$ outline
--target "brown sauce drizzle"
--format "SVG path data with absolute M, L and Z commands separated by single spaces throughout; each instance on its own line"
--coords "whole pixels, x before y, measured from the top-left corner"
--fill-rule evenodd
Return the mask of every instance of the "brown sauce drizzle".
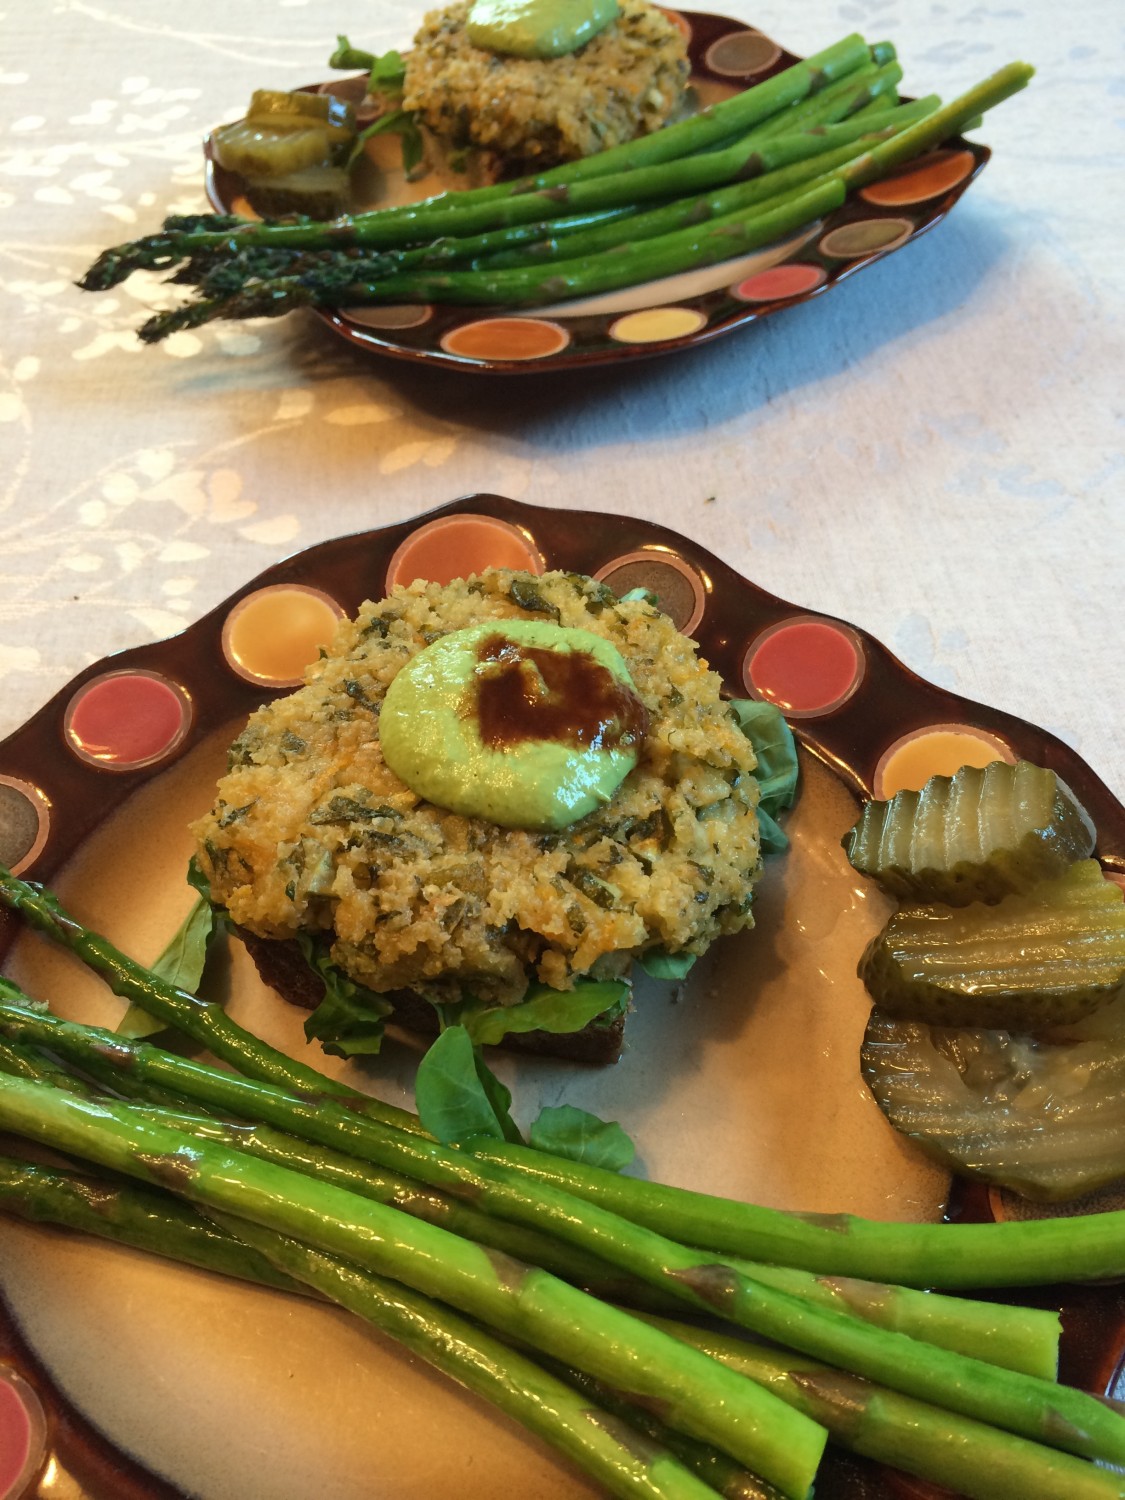
M 529 740 L 551 741 L 598 750 L 628 749 L 641 743 L 648 729 L 648 712 L 638 696 L 590 653 L 582 650 L 560 651 L 523 645 L 498 632 L 483 639 L 476 654 L 483 667 L 476 673 L 476 710 L 482 742 L 493 749 L 505 749 Z

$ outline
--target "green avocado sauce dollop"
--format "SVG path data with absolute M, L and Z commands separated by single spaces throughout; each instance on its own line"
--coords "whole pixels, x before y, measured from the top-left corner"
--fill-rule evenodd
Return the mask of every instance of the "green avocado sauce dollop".
M 387 766 L 421 798 L 445 809 L 507 827 L 541 830 L 560 830 L 607 802 L 637 762 L 648 719 L 621 654 L 608 640 L 591 632 L 536 621 L 497 619 L 449 633 L 416 654 L 391 680 L 380 715 L 380 739 Z
M 469 13 L 466 24 L 466 34 L 471 44 L 486 50 L 526 58 L 553 58 L 574 52 L 617 18 L 618 0 L 476 0 Z

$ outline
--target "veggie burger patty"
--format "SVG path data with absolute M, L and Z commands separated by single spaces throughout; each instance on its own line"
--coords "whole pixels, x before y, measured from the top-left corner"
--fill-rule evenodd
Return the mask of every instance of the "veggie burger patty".
M 192 827 L 214 898 L 240 926 L 261 938 L 286 939 L 307 931 L 330 941 L 332 961 L 354 979 L 379 994 L 409 989 L 437 1004 L 473 998 L 512 1005 L 534 980 L 565 991 L 579 979 L 623 976 L 634 957 L 654 951 L 701 954 L 715 937 L 751 925 L 750 898 L 760 867 L 754 752 L 693 643 L 646 600 L 619 600 L 605 585 L 576 574 L 491 571 L 443 586 L 418 581 L 342 622 L 331 646 L 296 692 L 258 709 L 235 742 L 211 812 Z M 379 733 L 387 691 L 404 666 L 448 634 L 492 621 L 502 644 L 504 621 L 534 621 L 592 634 L 610 643 L 627 669 L 645 721 L 634 764 L 607 799 L 566 827 L 509 827 L 429 802 L 389 768 Z

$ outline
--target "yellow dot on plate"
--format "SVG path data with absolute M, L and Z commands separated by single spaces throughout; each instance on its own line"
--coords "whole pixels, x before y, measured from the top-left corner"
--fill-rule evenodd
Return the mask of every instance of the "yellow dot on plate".
M 707 317 L 695 309 L 669 306 L 648 309 L 628 314 L 616 320 L 609 330 L 610 337 L 621 343 L 644 343 L 657 342 L 690 336 L 706 325 Z
M 875 797 L 886 799 L 903 789 L 918 790 L 934 775 L 953 775 L 962 766 L 982 767 L 997 759 L 1012 763 L 1016 760 L 1009 746 L 997 736 L 971 726 L 955 725 L 934 725 L 907 735 L 894 742 L 881 757 L 874 778 Z
M 326 593 L 297 585 L 280 585 L 259 590 L 240 601 L 228 616 L 223 633 L 223 650 L 234 671 L 248 680 L 280 686 L 299 684 L 306 667 L 317 658 L 320 649 L 330 642 L 343 611 Z

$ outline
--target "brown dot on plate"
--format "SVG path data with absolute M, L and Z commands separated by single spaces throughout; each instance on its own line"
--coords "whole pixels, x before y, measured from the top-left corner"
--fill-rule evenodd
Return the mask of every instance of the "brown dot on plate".
M 28 868 L 38 856 L 45 844 L 49 827 L 49 802 L 42 792 L 30 783 L 18 779 L 0 775 L 0 862 L 17 875 Z
M 698 626 L 704 612 L 706 593 L 704 581 L 696 570 L 674 554 L 656 550 L 640 550 L 616 558 L 601 567 L 594 576 L 620 597 L 636 589 L 642 589 L 656 596 L 659 608 L 668 616 L 682 633 L 689 634 Z
M 411 532 L 393 554 L 387 569 L 386 584 L 388 591 L 396 585 L 408 585 L 418 579 L 443 584 L 478 573 L 490 567 L 515 569 L 539 574 L 543 572 L 543 560 L 530 535 L 521 528 L 487 515 L 462 513 L 436 519 Z
M 829 257 L 840 259 L 855 259 L 896 249 L 908 239 L 913 231 L 913 222 L 904 218 L 870 218 L 851 222 L 830 230 L 819 242 L 819 252 Z
M 352 322 L 371 329 L 385 331 L 407 330 L 425 324 L 432 315 L 432 307 L 428 305 L 398 304 L 394 305 L 349 307 L 343 310 L 344 315 Z
M 704 64 L 709 71 L 724 77 L 742 77 L 760 72 L 769 67 L 781 56 L 781 47 L 759 31 L 749 29 L 729 34 L 714 42 L 705 55 Z

